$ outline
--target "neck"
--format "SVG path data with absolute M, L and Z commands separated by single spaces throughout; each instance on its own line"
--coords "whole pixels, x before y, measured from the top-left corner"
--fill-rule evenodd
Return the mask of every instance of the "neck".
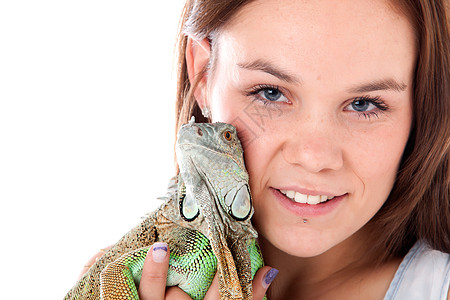
M 295 257 L 284 252 L 275 247 L 268 241 L 264 237 L 260 235 L 259 240 L 260 245 L 266 265 L 277 268 L 280 272 L 270 289 L 268 294 L 270 299 L 327 299 L 331 295 L 330 299 L 341 299 L 335 295 L 340 290 L 344 289 L 343 294 L 346 294 L 345 288 L 354 286 L 362 283 L 362 278 L 366 278 L 374 273 L 375 264 L 367 259 L 366 254 L 370 244 L 367 240 L 362 238 L 363 234 L 356 233 L 351 237 L 323 253 L 314 257 Z M 396 265 L 393 265 L 393 271 L 395 273 Z M 387 284 L 391 280 L 387 278 Z

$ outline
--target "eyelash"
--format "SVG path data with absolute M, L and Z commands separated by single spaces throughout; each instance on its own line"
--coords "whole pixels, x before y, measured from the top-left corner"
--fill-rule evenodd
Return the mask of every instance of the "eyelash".
M 355 111 L 357 110 L 353 111 L 358 114 L 359 117 L 363 117 L 370 120 L 373 117 L 379 118 L 379 113 L 383 113 L 389 109 L 389 108 L 386 104 L 379 96 L 375 97 L 373 97 L 366 95 L 367 96 L 358 97 L 354 99 L 347 105 L 345 106 L 347 107 L 359 101 L 364 102 L 366 102 L 374 106 L 375 106 L 376 109 L 369 111 Z
M 254 87 L 252 87 L 250 91 L 246 93 L 246 96 L 250 96 L 254 98 L 253 101 L 258 101 L 265 105 L 266 106 L 273 105 L 277 105 L 278 102 L 265 99 L 259 95 L 261 92 L 269 90 L 273 90 L 277 91 L 284 97 L 286 97 L 279 86 L 266 84 L 261 84 Z
M 384 112 L 388 110 L 389 108 L 383 100 L 379 96 L 373 97 L 367 95 L 355 98 L 348 104 L 344 107 L 347 107 L 359 101 L 366 102 L 370 105 L 374 105 L 376 109 L 369 111 L 360 111 L 354 110 L 353 112 L 357 113 L 359 117 L 363 117 L 370 120 L 373 117 L 379 118 L 379 114 Z M 277 105 L 280 103 L 277 101 L 271 101 L 260 96 L 259 94 L 264 91 L 269 90 L 274 90 L 280 92 L 281 96 L 286 97 L 279 86 L 266 84 L 261 84 L 254 87 L 248 92 L 247 91 L 246 96 L 250 96 L 254 98 L 253 101 L 258 101 L 266 106 L 273 105 Z

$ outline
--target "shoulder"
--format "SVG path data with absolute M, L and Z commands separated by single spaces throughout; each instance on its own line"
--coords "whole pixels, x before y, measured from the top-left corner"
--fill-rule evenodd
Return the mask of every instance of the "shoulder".
M 424 267 L 427 266 L 433 270 L 438 272 L 440 271 L 449 273 L 450 269 L 450 254 L 438 251 L 431 248 L 427 243 L 418 241 L 413 247 L 408 254 L 410 256 L 409 263 L 413 265 L 420 265 Z
M 405 257 L 399 267 L 392 282 L 385 299 L 437 299 L 442 300 L 449 299 L 450 279 L 450 254 L 441 252 L 433 249 L 423 242 L 417 242 Z

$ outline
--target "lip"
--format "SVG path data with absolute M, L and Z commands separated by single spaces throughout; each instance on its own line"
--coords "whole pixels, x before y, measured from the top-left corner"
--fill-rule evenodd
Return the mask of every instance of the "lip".
M 276 199 L 285 209 L 299 217 L 305 218 L 323 216 L 328 214 L 334 211 L 343 201 L 346 198 L 347 194 L 336 196 L 332 199 L 325 202 L 313 205 L 310 204 L 298 203 L 291 200 L 283 194 L 279 190 L 274 188 L 269 188 Z M 326 193 L 321 194 L 316 191 L 316 192 L 309 194 L 312 195 L 322 195 L 333 196 Z

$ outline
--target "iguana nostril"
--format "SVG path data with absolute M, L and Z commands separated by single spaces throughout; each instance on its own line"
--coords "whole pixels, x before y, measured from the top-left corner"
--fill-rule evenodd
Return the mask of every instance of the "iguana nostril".
M 202 136 L 203 136 L 203 134 L 202 130 L 198 127 L 197 128 L 197 135 Z

